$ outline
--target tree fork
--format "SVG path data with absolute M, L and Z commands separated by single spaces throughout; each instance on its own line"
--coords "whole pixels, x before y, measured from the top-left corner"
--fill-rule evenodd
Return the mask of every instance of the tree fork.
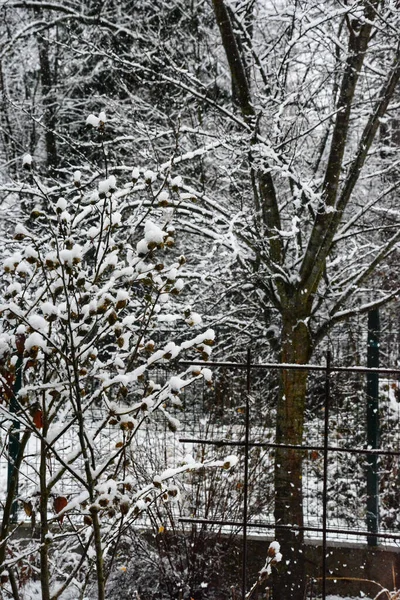
M 300 270 L 300 275 L 303 287 L 307 288 L 310 292 L 314 292 L 321 278 L 330 244 L 325 242 L 333 239 L 335 228 L 332 224 L 335 218 L 335 211 L 329 213 L 326 208 L 335 206 L 338 197 L 340 180 L 348 137 L 353 101 L 372 31 L 372 23 L 375 17 L 375 6 L 379 3 L 375 1 L 374 3 L 365 2 L 369 18 L 361 27 L 357 37 L 350 27 L 350 33 L 348 47 L 348 54 L 341 82 L 339 95 L 336 108 L 337 112 L 322 190 L 322 197 Z
M 257 133 L 259 127 L 252 101 L 250 85 L 246 74 L 245 59 L 241 55 L 240 48 L 236 38 L 229 12 L 223 0 L 213 0 L 214 10 L 222 41 L 229 67 L 232 80 L 243 117 L 247 123 L 251 124 Z M 271 174 L 267 171 L 255 172 L 251 166 L 254 182 L 258 184 L 258 191 L 261 198 L 258 202 L 258 196 L 253 186 L 254 199 L 255 203 L 260 205 L 264 225 L 267 229 L 267 233 L 274 263 L 281 264 L 283 259 L 283 249 L 281 240 L 276 238 L 274 229 L 281 229 L 280 218 L 274 183 Z M 252 144 L 258 137 L 254 136 Z

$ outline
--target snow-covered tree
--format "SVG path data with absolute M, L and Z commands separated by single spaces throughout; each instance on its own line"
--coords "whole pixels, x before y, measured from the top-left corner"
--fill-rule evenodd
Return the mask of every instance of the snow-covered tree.
M 335 323 L 393 300 L 400 290 L 374 285 L 372 275 L 399 246 L 398 211 L 391 205 L 398 178 L 387 183 L 378 171 L 394 168 L 393 161 L 381 162 L 380 124 L 391 120 L 400 73 L 399 37 L 391 25 L 399 20 L 399 10 L 395 3 L 364 1 L 345 3 L 229 3 L 222 0 L 212 0 L 238 109 L 231 114 L 232 122 L 239 119 L 244 138 L 253 197 L 253 211 L 237 217 L 239 238 L 248 246 L 253 281 L 279 315 L 278 347 L 281 363 L 307 364 L 316 346 Z M 297 450 L 278 449 L 276 453 L 275 488 L 276 499 L 275 518 L 278 523 L 303 526 L 302 495 L 302 456 Z M 277 413 L 277 443 L 298 445 L 302 443 L 307 374 L 305 370 L 283 370 Z M 282 589 L 280 598 L 302 597 L 302 561 L 298 560 Z M 301 531 L 282 535 L 283 548 L 298 547 L 302 539 Z M 240 10 L 247 6 L 247 22 Z
M 395 200 L 398 184 L 398 147 L 396 143 L 399 66 L 399 10 L 397 1 L 364 0 L 312 2 L 214 0 L 210 2 L 194 1 L 119 3 L 69 3 L 8 0 L 4 4 L 5 58 L 17 56 L 24 44 L 35 42 L 36 89 L 45 88 L 45 80 L 39 81 L 39 37 L 54 41 L 47 47 L 53 66 L 57 49 L 64 78 L 57 78 L 57 116 L 66 126 L 57 144 L 72 149 L 65 164 L 58 150 L 60 176 L 72 175 L 79 152 L 89 152 L 91 157 L 121 156 L 126 164 L 135 150 L 142 167 L 152 155 L 159 165 L 169 164 L 170 156 L 185 178 L 179 212 L 183 231 L 200 242 L 192 244 L 191 255 L 195 260 L 200 248 L 205 251 L 191 280 L 191 295 L 210 309 L 209 321 L 223 325 L 220 354 L 233 356 L 250 342 L 262 356 L 273 355 L 283 362 L 306 364 L 328 336 L 340 335 L 339 324 L 357 319 L 372 307 L 395 301 L 399 287 L 392 272 L 398 252 L 399 214 Z M 302 527 L 302 453 L 283 449 L 276 452 L 276 519 Z M 297 445 L 303 439 L 307 372 L 283 371 L 278 403 L 277 441 Z M 86 140 L 79 147 L 68 136 L 77 126 L 77 110 L 89 101 L 92 112 L 102 110 L 105 102 L 112 102 L 115 139 Z M 27 128 L 15 126 L 16 115 L 26 114 L 27 104 L 6 92 L 17 79 L 22 90 L 20 71 L 31 65 L 13 58 L 3 64 L 3 98 L 9 112 L 5 139 L 11 157 L 13 150 L 11 131 L 27 136 Z M 304 574 L 299 563 L 281 598 L 300 593 Z M 34 148 L 27 147 L 42 166 L 46 163 L 43 135 L 36 135 Z M 35 133 L 51 115 L 51 105 L 40 98 Z M 282 539 L 285 556 L 302 545 L 302 533 Z M 2 186 L 6 193 L 19 191 L 13 186 Z M 197 206 L 188 200 L 195 194 Z M 22 13 L 29 24 L 17 18 Z
M 115 167 L 108 164 L 93 178 L 76 169 L 71 182 L 50 185 L 35 172 L 29 156 L 23 162 L 31 177 L 25 193 L 34 194 L 37 202 L 25 223 L 16 224 L 14 239 L 7 242 L 3 264 L 0 343 L 2 403 L 3 456 L 10 461 L 8 493 L 2 519 L 0 558 L 3 581 L 17 599 L 17 580 L 33 570 L 40 574 L 41 598 L 54 600 L 72 585 L 74 597 L 83 597 L 86 587 L 95 580 L 98 599 L 105 598 L 105 587 L 124 529 L 134 522 L 160 496 L 172 502 L 177 494 L 174 476 L 205 465 L 187 457 L 182 465 L 150 477 L 146 486 L 135 477 L 129 461 L 132 440 L 140 434 L 143 425 L 159 413 L 174 432 L 179 423 L 174 413 L 180 406 L 179 394 L 197 378 L 211 382 L 211 370 L 192 366 L 180 371 L 174 359 L 199 355 L 206 361 L 210 354 L 215 332 L 202 328 L 201 319 L 181 297 L 188 271 L 184 256 L 173 256 L 176 232 L 173 223 L 176 208 L 182 200 L 181 180 L 168 169 L 158 172 L 132 166 L 129 180 L 114 176 Z M 12 524 L 16 500 L 38 528 L 40 536 L 22 544 L 12 535 L 19 522 Z M 86 118 L 96 137 L 107 127 L 105 112 Z M 162 382 L 154 379 L 151 372 L 160 365 L 172 365 L 172 371 Z M 234 458 L 207 462 L 213 466 L 231 468 Z M 171 338 L 170 323 L 176 324 L 175 338 Z

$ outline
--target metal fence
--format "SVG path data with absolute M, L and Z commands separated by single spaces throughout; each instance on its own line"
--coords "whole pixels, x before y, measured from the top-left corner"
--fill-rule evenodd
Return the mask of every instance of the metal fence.
M 214 409 L 219 415 L 219 426 L 212 429 L 213 436 L 195 435 L 201 431 L 193 414 L 190 422 L 193 434 L 181 436 L 182 444 L 230 448 L 241 452 L 243 469 L 243 507 L 241 519 L 233 520 L 226 515 L 221 518 L 203 518 L 181 517 L 181 522 L 240 529 L 243 541 L 242 580 L 242 599 L 246 596 L 248 566 L 246 561 L 249 531 L 275 531 L 278 538 L 280 529 L 300 530 L 296 525 L 274 523 L 272 509 L 256 503 L 257 485 L 262 487 L 264 497 L 272 499 L 274 495 L 272 478 L 274 449 L 280 447 L 294 449 L 303 454 L 304 533 L 306 537 L 320 539 L 322 543 L 322 562 L 321 566 L 322 598 L 326 598 L 327 564 L 327 544 L 329 539 L 366 541 L 371 546 L 377 545 L 379 539 L 392 543 L 400 542 L 400 524 L 398 491 L 400 482 L 400 404 L 399 388 L 400 369 L 349 367 L 333 366 L 329 353 L 325 365 L 290 365 L 253 363 L 249 352 L 245 363 L 216 362 L 207 364 L 215 370 Z M 277 394 L 277 373 L 290 369 L 307 369 L 311 378 L 307 404 L 307 416 L 303 442 L 299 446 L 275 444 L 275 405 Z M 256 450 L 264 451 L 268 459 L 260 462 L 258 473 L 253 470 L 253 457 Z M 224 421 L 230 423 L 228 440 L 223 434 Z M 203 416 L 206 408 L 203 395 Z
M 400 542 L 400 520 L 398 491 L 400 487 L 400 369 L 349 367 L 335 366 L 328 357 L 325 365 L 303 365 L 259 364 L 253 360 L 249 351 L 246 362 L 208 362 L 214 373 L 212 386 L 199 379 L 182 396 L 181 430 L 179 442 L 162 419 L 144 429 L 133 452 L 146 458 L 131 462 L 139 477 L 145 477 L 164 465 L 174 465 L 188 452 L 203 460 L 208 454 L 238 453 L 241 459 L 232 476 L 226 478 L 224 490 L 229 490 L 230 502 L 204 502 L 210 496 L 206 474 L 203 488 L 191 502 L 176 515 L 184 525 L 199 524 L 218 528 L 228 534 L 233 531 L 242 535 L 242 598 L 246 594 L 248 569 L 247 550 L 250 533 L 272 532 L 291 527 L 287 524 L 275 524 L 273 516 L 274 492 L 273 472 L 274 466 L 276 404 L 279 391 L 279 373 L 284 369 L 306 369 L 309 373 L 309 389 L 306 404 L 306 423 L 302 444 L 293 448 L 303 454 L 304 533 L 306 538 L 322 540 L 322 562 L 321 566 L 322 598 L 326 597 L 327 545 L 329 540 L 355 540 L 374 545 L 380 539 L 392 543 Z M 35 484 L 40 447 L 30 446 L 21 473 L 21 494 L 30 495 Z M 105 429 L 101 437 L 102 450 L 115 444 L 115 431 Z M 65 479 L 60 482 L 60 491 L 66 495 L 75 494 L 69 481 Z M 160 367 L 152 372 L 152 378 L 164 381 L 170 374 Z M 201 487 L 200 474 L 192 483 Z M 7 463 L 0 463 L 5 477 Z

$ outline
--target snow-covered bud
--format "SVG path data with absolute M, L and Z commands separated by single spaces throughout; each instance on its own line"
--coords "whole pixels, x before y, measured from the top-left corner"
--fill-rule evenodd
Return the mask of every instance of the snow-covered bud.
M 171 393 L 175 395 L 175 394 L 179 394 L 180 390 L 185 386 L 186 382 L 181 378 L 177 376 L 171 377 L 170 384 Z
M 147 509 L 147 505 L 146 504 L 143 500 L 138 500 L 140 501 L 137 501 L 133 508 L 133 511 L 135 515 L 137 515 Z
M 224 469 L 229 469 L 235 466 L 238 462 L 238 457 L 235 455 L 230 455 L 225 458 L 225 460 L 223 466 Z
M 27 262 L 23 261 L 16 267 L 16 272 L 20 277 L 24 279 L 31 275 L 31 270 L 30 270 Z
M 109 498 L 106 496 L 100 496 L 98 500 L 99 505 L 103 508 L 108 506 L 109 502 Z
M 144 173 L 144 178 L 145 182 L 147 185 L 151 185 L 156 179 L 156 174 L 151 170 L 146 170 Z
M 33 264 L 37 263 L 39 256 L 38 252 L 32 247 L 27 247 L 24 252 L 25 258 L 28 263 Z
M 117 322 L 114 326 L 113 331 L 116 338 L 120 337 L 121 336 L 123 331 L 121 323 Z
M 119 507 L 121 514 L 124 515 L 128 514 L 129 510 L 129 502 L 127 498 L 125 499 L 124 499 L 120 502 Z
M 129 293 L 125 290 L 118 290 L 116 300 L 116 309 L 119 310 L 125 308 L 128 302 L 129 297 Z
M 73 177 L 74 184 L 78 189 L 81 185 L 81 171 L 78 170 L 74 172 Z
M 146 392 L 148 393 L 152 393 L 154 390 L 159 389 L 160 389 L 160 385 L 155 383 L 153 380 L 148 380 L 147 383 L 146 388 Z
M 69 225 L 71 221 L 71 216 L 69 212 L 67 211 L 62 211 L 60 215 L 60 221 L 64 222 L 65 224 Z
M 190 368 L 191 375 L 194 377 L 197 377 L 201 375 L 201 369 L 200 367 L 196 365 L 192 365 Z
M 194 326 L 199 325 L 202 321 L 201 315 L 199 313 L 195 312 L 190 312 L 186 319 L 185 319 L 187 324 L 190 326 Z
M 107 179 L 109 186 L 109 191 L 112 193 L 116 191 L 117 187 L 116 181 L 116 177 L 114 175 L 110 175 L 112 176 L 109 176 L 108 181 Z
M 43 331 L 46 333 L 48 329 L 48 323 L 45 318 L 38 314 L 32 314 L 28 317 L 29 329 L 31 331 Z
M 208 361 L 212 351 L 210 347 L 203 344 L 199 346 L 198 349 L 201 355 L 202 360 L 207 361 Z
M 22 160 L 22 164 L 23 168 L 30 171 L 33 165 L 33 160 L 32 156 L 28 153 L 27 153 L 23 156 Z
M 59 198 L 56 204 L 56 212 L 59 214 L 63 213 L 66 209 L 67 207 L 67 200 L 66 202 L 65 198 Z
M 36 205 L 32 210 L 30 215 L 32 219 L 35 219 L 41 216 L 43 216 L 43 213 L 39 206 Z
M 55 252 L 49 252 L 45 257 L 45 263 L 47 268 L 51 270 L 56 268 L 59 264 L 59 261 L 57 256 Z
M 93 205 L 97 203 L 99 200 L 99 195 L 97 191 L 96 190 L 92 192 L 88 198 L 88 199 L 86 203 L 89 204 Z
M 184 283 L 182 279 L 178 279 L 175 283 L 174 286 L 171 291 L 171 294 L 176 295 L 178 295 L 182 290 L 184 286 Z
M 100 181 L 98 185 L 98 193 L 100 198 L 105 198 L 106 195 L 109 191 L 109 185 L 108 180 L 102 180 L 104 181 Z
M 22 260 L 22 255 L 18 253 L 17 253 L 12 256 L 5 259 L 3 263 L 3 268 L 6 273 L 10 273 L 15 271 L 15 269 Z
M 15 281 L 13 283 L 8 286 L 6 291 L 5 294 L 5 298 L 14 298 L 19 295 L 20 295 L 22 291 L 22 287 L 20 283 L 19 283 Z
M 29 233 L 21 223 L 18 223 L 15 229 L 14 238 L 14 239 L 19 241 L 23 239 L 27 236 L 29 236 Z
M 197 197 L 192 193 L 181 193 L 180 195 L 180 199 L 183 201 L 189 201 L 195 203 L 196 203 L 197 199 Z
M 133 184 L 134 183 L 136 183 L 140 177 L 140 173 L 138 168 L 133 168 L 131 176 Z
M 107 193 L 114 193 L 117 188 L 115 175 L 111 175 L 105 180 L 100 181 L 98 185 L 98 193 L 100 198 L 105 198 Z
M 203 342 L 206 346 L 212 346 L 214 345 L 215 335 L 215 331 L 212 329 L 208 329 L 205 333 L 204 335 Z
M 91 114 L 87 117 L 86 121 L 86 125 L 90 125 L 96 128 L 98 128 L 100 124 L 100 119 L 93 114 Z
M 203 368 L 201 371 L 201 373 L 203 377 L 207 384 L 211 384 L 212 382 L 212 373 L 211 369 L 207 368 Z
M 280 545 L 279 543 L 275 541 L 270 543 L 267 554 L 271 557 L 274 557 L 277 551 L 278 552 L 280 549 Z
M 149 248 L 152 249 L 162 244 L 166 235 L 164 231 L 152 221 L 148 220 L 145 225 L 145 240 Z
M 177 176 L 170 180 L 170 185 L 172 190 L 174 191 L 178 191 L 180 186 L 182 186 L 183 181 L 181 176 Z
M 161 489 L 162 487 L 162 481 L 160 476 L 156 475 L 153 479 L 153 484 L 155 488 Z
M 172 498 L 176 498 L 178 495 L 179 491 L 176 485 L 170 484 L 167 491 L 169 497 L 170 496 Z
M 143 239 L 139 241 L 136 246 L 137 253 L 139 257 L 145 256 L 149 251 L 149 248 L 147 243 L 145 239 Z
M 149 411 L 152 407 L 154 403 L 150 398 L 146 398 L 148 399 L 143 400 L 140 406 L 140 409 L 144 412 L 145 412 Z M 142 377 L 143 376 L 138 376 L 138 382 Z
M 50 302 L 45 302 L 41 305 L 41 309 L 43 314 L 47 321 L 52 322 L 56 320 L 58 315 L 58 311 L 57 306 L 56 306 Z
M 282 554 L 280 552 L 280 546 L 279 542 L 275 541 L 274 541 L 270 543 L 267 553 L 268 557 L 273 559 L 272 563 L 280 562 L 282 558 Z
M 34 359 L 38 353 L 39 349 L 41 348 L 45 349 L 46 347 L 45 341 L 42 336 L 38 333 L 34 331 L 25 341 L 25 349 L 29 354 Z
M 93 114 L 91 114 L 87 117 L 86 121 L 86 125 L 90 125 L 101 130 L 103 130 L 107 119 L 106 118 L 106 113 L 103 111 L 101 111 L 98 116 L 98 117 Z
M 169 200 L 168 193 L 164 190 L 160 192 L 158 196 L 158 205 L 161 207 L 168 207 L 169 205 Z
M 167 424 L 168 428 L 172 433 L 176 433 L 176 432 L 178 429 L 179 422 L 177 419 L 173 419 L 171 416 L 168 420 Z
M 155 346 L 155 342 L 152 340 L 148 340 L 150 341 L 147 341 L 144 347 L 144 350 L 149 353 L 150 353 L 154 352 Z
M 118 321 L 117 313 L 113 310 L 108 313 L 107 318 L 108 323 L 112 326 Z

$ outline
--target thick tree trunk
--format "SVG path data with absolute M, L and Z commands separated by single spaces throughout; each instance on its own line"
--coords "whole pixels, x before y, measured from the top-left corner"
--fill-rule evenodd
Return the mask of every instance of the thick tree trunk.
M 50 51 L 48 38 L 38 37 L 38 47 L 40 67 L 40 75 L 42 84 L 43 106 L 44 111 L 43 118 L 43 123 L 45 127 L 46 164 L 49 171 L 57 167 L 58 161 L 57 145 L 55 132 L 56 122 L 56 111 L 57 109 L 55 92 L 51 74 Z
M 275 455 L 275 520 L 277 525 L 303 527 L 302 450 L 278 448 Z M 301 445 L 304 427 L 304 410 L 308 374 L 306 370 L 284 369 L 281 374 L 281 383 L 277 409 L 276 440 L 278 444 Z M 276 529 L 276 539 L 280 542 L 286 568 L 282 569 L 274 590 L 274 600 L 302 600 L 304 595 L 305 577 L 302 549 L 304 536 L 302 530 Z M 310 358 L 312 347 L 304 312 L 299 312 L 294 306 L 283 314 L 282 345 L 282 363 L 306 364 Z

